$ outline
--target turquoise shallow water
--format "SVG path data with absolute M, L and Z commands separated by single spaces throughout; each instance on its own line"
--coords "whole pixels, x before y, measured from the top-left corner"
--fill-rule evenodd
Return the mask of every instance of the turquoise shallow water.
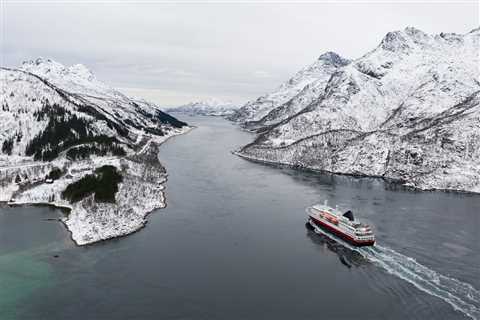
M 13 253 L 0 256 L 0 310 L 0 319 L 20 319 L 21 310 L 24 304 L 28 303 L 31 296 L 36 291 L 43 290 L 53 284 L 52 271 L 48 262 L 35 259 L 35 255 L 30 252 L 23 252 L 19 253 Z
M 253 138 L 222 119 L 187 117 L 186 121 L 198 126 L 189 134 L 171 139 L 161 147 L 160 158 L 169 172 L 166 194 L 168 207 L 149 214 L 147 227 L 130 236 L 85 247 L 75 247 L 62 224 L 43 220 L 62 214 L 57 210 L 44 207 L 0 208 L 0 319 L 177 319 L 468 319 L 467 313 L 475 315 L 478 302 L 480 251 L 479 230 L 480 196 L 437 192 L 414 192 L 374 179 L 358 179 L 304 172 L 252 163 L 235 156 L 229 152 Z M 374 250 L 354 250 L 324 235 L 315 233 L 305 227 L 305 206 L 328 199 L 330 204 L 353 209 L 356 214 L 375 228 L 379 246 Z
M 22 311 L 31 300 L 33 296 L 38 296 L 46 289 L 55 285 L 53 266 L 57 252 L 73 245 L 67 237 L 68 233 L 59 222 L 45 220 L 51 218 L 57 218 L 62 215 L 62 211 L 48 207 L 18 207 L 10 208 L 5 206 L 0 208 L 0 319 L 21 319 Z

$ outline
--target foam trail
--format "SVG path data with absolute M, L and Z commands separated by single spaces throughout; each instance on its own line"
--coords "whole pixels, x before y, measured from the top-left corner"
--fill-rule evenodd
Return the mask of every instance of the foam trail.
M 343 245 L 359 253 L 367 259 L 377 265 L 381 267 L 391 274 L 396 276 L 410 283 L 420 290 L 434 296 L 439 298 L 448 303 L 455 309 L 471 318 L 476 320 L 480 319 L 480 291 L 469 284 L 447 276 L 442 275 L 435 271 L 419 263 L 413 258 L 400 254 L 392 249 L 376 245 L 372 247 L 365 247 L 359 248 L 351 246 L 340 239 L 318 228 L 314 228 L 316 232 L 320 232 L 337 241 Z
M 415 259 L 405 256 L 391 249 L 379 246 L 369 248 L 361 248 L 356 250 L 370 260 L 383 268 L 388 272 L 412 284 L 419 289 L 429 294 L 437 297 L 448 303 L 455 309 L 463 313 L 473 319 L 480 319 L 480 292 L 467 283 L 462 282 L 456 279 L 442 275 L 431 269 L 418 263 Z

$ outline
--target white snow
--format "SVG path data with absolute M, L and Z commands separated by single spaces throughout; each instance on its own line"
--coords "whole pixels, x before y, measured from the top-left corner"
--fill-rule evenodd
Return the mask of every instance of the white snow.
M 158 147 L 159 143 L 149 140 L 140 152 L 122 157 L 101 157 L 93 156 L 89 159 L 82 161 L 70 161 L 64 158 L 34 166 L 30 164 L 0 168 L 0 201 L 8 202 L 12 204 L 46 204 L 70 209 L 68 216 L 62 219 L 72 235 L 72 238 L 79 246 L 129 234 L 143 227 L 146 223 L 146 216 L 154 210 L 165 207 L 164 186 L 167 176 L 165 171 L 158 161 Z M 113 165 L 121 172 L 123 180 L 115 197 L 115 203 L 99 203 L 95 202 L 92 195 L 76 203 L 71 203 L 61 197 L 62 191 L 70 184 L 93 172 L 98 168 L 105 165 Z M 62 168 L 66 174 L 51 184 L 45 183 L 44 179 L 53 167 Z M 142 162 L 137 159 L 134 161 L 131 157 L 135 155 L 141 156 L 150 153 L 156 158 L 157 163 Z M 15 178 L 18 174 L 27 188 L 20 192 L 19 184 L 15 183 Z M 187 127 L 175 134 L 187 133 L 191 128 Z M 31 184 L 35 179 L 39 184 Z
M 233 114 L 239 107 L 230 101 L 224 101 L 214 98 L 210 98 L 205 100 L 193 102 L 180 106 L 166 109 L 167 112 L 181 113 L 191 115 L 214 116 L 227 116 Z
M 440 189 L 478 191 L 480 187 L 480 147 L 480 92 L 479 29 L 464 35 L 448 34 L 428 35 L 417 29 L 409 27 L 404 30 L 388 33 L 378 47 L 363 56 L 336 70 L 329 78 L 322 92 L 313 100 L 307 87 L 295 99 L 303 98 L 311 103 L 288 119 L 281 113 L 258 123 L 259 127 L 274 124 L 263 133 L 256 142 L 238 151 L 242 156 L 258 160 L 282 163 L 338 173 L 374 176 L 400 181 L 422 189 Z M 288 109 L 290 102 L 279 108 Z M 248 119 L 259 118 L 255 114 Z
M 248 102 L 231 116 L 230 119 L 244 124 L 249 124 L 259 122 L 259 124 L 268 124 L 282 120 L 296 113 L 309 104 L 313 99 L 318 97 L 323 90 L 329 78 L 337 69 L 347 65 L 350 61 L 341 57 L 337 54 L 333 52 L 326 52 L 319 57 L 315 62 L 299 71 L 295 75 L 272 92 L 264 95 L 253 101 Z
M 70 214 L 63 221 L 72 234 L 72 238 L 77 244 L 82 245 L 128 234 L 137 230 L 145 225 L 147 213 L 166 205 L 163 192 L 167 173 L 158 160 L 158 146 L 170 137 L 188 132 L 191 128 L 187 126 L 180 126 L 163 114 L 158 106 L 147 101 L 130 98 L 100 81 L 84 65 L 65 66 L 52 60 L 40 58 L 34 61 L 25 62 L 19 69 L 0 68 L 0 80 L 2 84 L 0 91 L 0 145 L 13 141 L 11 155 L 5 148 L 0 155 L 0 201 L 15 204 L 25 204 L 42 203 L 70 209 Z M 116 137 L 127 153 L 125 157 L 90 155 L 88 159 L 72 161 L 66 158 L 67 147 L 52 162 L 34 161 L 33 156 L 26 156 L 26 148 L 33 138 L 45 131 L 49 122 L 48 117 L 42 118 L 38 114 L 46 105 L 64 110 L 71 116 L 87 120 L 86 130 L 90 135 Z M 123 178 L 115 197 L 115 203 L 96 203 L 93 196 L 71 204 L 61 196 L 67 186 L 104 165 L 116 166 Z M 65 172 L 61 178 L 46 184 L 46 177 L 55 167 Z M 126 135 L 119 135 L 119 128 L 126 130 Z

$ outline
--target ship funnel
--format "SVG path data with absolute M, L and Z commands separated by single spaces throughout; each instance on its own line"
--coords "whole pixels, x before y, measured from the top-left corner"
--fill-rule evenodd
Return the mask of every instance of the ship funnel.
M 347 218 L 351 221 L 354 221 L 354 217 L 352 211 L 349 210 L 342 215 Z

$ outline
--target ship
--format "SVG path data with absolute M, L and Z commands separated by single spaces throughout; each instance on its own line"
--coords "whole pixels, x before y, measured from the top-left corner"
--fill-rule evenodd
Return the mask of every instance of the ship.
M 308 223 L 314 228 L 319 228 L 340 238 L 355 246 L 372 246 L 375 242 L 375 236 L 370 226 L 360 222 L 355 219 L 351 210 L 349 210 L 344 213 L 335 208 L 331 208 L 326 203 L 323 205 L 319 204 L 311 206 L 306 209 L 308 216 Z

